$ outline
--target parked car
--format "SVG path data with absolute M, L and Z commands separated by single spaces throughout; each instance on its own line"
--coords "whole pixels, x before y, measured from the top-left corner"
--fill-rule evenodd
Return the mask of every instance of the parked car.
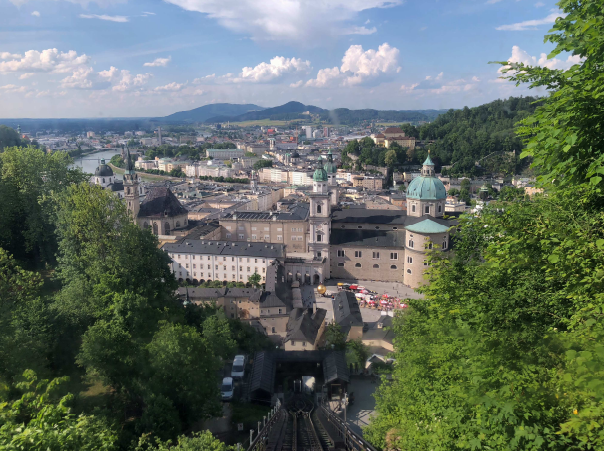
M 245 368 L 246 360 L 244 355 L 237 355 L 234 359 L 232 368 L 231 375 L 232 378 L 236 378 L 243 379 L 245 371 Z
M 231 377 L 225 377 L 222 382 L 221 391 L 222 400 L 225 401 L 230 401 L 233 399 L 234 391 L 234 385 L 233 378 Z

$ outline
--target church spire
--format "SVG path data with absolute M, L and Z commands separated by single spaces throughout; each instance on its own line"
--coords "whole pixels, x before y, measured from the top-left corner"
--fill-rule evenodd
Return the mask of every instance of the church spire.
M 127 152 L 126 169 L 126 174 L 134 174 L 134 165 L 132 161 L 131 155 L 128 147 L 126 147 Z

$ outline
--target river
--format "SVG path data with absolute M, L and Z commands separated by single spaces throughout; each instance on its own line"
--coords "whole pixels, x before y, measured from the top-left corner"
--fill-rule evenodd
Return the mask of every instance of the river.
M 108 164 L 110 160 L 114 155 L 119 154 L 119 151 L 113 150 L 109 150 L 105 151 L 102 151 L 80 156 L 80 157 L 74 159 L 74 165 L 81 168 L 85 173 L 94 174 L 95 170 L 100 164 L 100 159 L 105 159 L 105 162 Z M 123 178 L 121 174 L 115 173 L 115 177 L 120 180 Z

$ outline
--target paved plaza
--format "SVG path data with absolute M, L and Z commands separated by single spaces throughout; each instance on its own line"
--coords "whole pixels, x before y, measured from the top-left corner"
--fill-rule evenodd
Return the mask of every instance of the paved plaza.
M 407 287 L 400 283 L 368 281 L 360 281 L 350 280 L 334 279 L 326 282 L 327 292 L 328 295 L 337 294 L 338 290 L 337 283 L 355 283 L 378 293 L 379 295 L 386 294 L 404 299 L 408 298 L 415 299 L 420 299 L 424 296 Z M 315 301 L 318 307 L 327 310 L 326 321 L 330 322 L 334 319 L 331 297 L 322 297 L 316 291 L 316 286 L 304 285 L 302 288 L 302 294 L 303 302 L 306 308 L 311 308 Z M 361 308 L 362 317 L 364 322 L 371 323 L 377 322 L 382 313 L 380 310 L 368 308 Z

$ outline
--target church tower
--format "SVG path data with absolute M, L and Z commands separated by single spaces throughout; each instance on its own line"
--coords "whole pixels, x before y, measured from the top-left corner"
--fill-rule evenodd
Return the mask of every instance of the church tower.
M 323 166 L 322 158 L 319 158 L 318 167 L 315 171 L 313 177 L 313 193 L 309 194 L 310 202 L 309 224 L 310 230 L 310 236 L 308 242 L 308 252 L 313 254 L 313 258 L 326 258 L 327 262 L 325 266 L 327 273 L 323 275 L 325 280 L 330 278 L 329 271 L 330 266 L 329 259 L 329 244 L 331 228 L 331 206 L 328 185 L 328 176 Z
M 407 200 L 407 214 L 412 217 L 421 217 L 425 215 L 429 215 L 433 217 L 441 217 L 444 215 L 446 198 L 447 197 L 446 190 L 443 183 L 435 174 L 434 164 L 429 154 L 423 164 L 420 176 L 413 179 L 408 187 L 406 196 Z
M 339 202 L 339 189 L 337 183 L 336 176 L 337 172 L 337 168 L 333 161 L 333 157 L 331 149 L 328 151 L 327 161 L 324 166 L 324 170 L 326 171 L 328 178 L 328 182 L 329 190 L 331 205 L 336 206 Z
M 127 148 L 126 167 L 124 178 L 124 196 L 127 206 L 133 217 L 135 223 L 140 209 L 139 188 L 139 184 L 130 153 L 129 148 Z

